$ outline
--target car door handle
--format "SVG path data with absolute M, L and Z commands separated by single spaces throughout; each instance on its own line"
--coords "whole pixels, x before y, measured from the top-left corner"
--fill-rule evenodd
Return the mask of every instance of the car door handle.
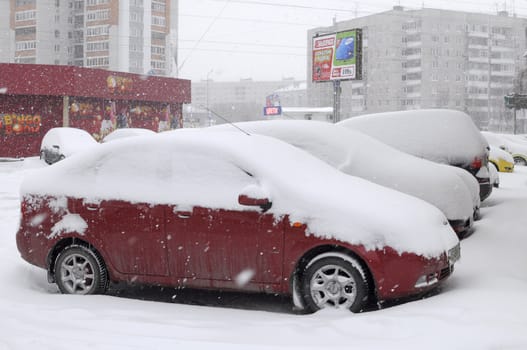
M 187 219 L 191 217 L 191 213 L 189 212 L 181 212 L 177 214 L 178 217 L 183 219 Z
M 95 205 L 87 205 L 86 208 L 88 211 L 97 211 L 99 208 L 99 206 Z

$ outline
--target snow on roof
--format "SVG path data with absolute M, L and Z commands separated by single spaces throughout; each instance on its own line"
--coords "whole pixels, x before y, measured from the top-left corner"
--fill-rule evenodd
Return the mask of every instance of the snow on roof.
M 106 142 L 115 141 L 115 140 L 129 137 L 140 136 L 150 135 L 155 134 L 155 132 L 149 129 L 139 128 L 121 128 L 113 131 L 109 134 L 104 137 L 102 141 L 102 142 Z
M 470 163 L 476 156 L 483 157 L 486 151 L 487 143 L 468 115 L 460 111 L 441 109 L 424 109 L 372 114 L 349 118 L 339 123 L 340 125 L 360 131 L 378 139 L 385 143 L 410 154 L 438 162 L 450 164 L 463 164 Z
M 457 238 L 440 211 L 427 203 L 412 197 L 342 173 L 303 151 L 275 139 L 256 135 L 248 136 L 238 131 L 220 133 L 201 130 L 177 130 L 154 135 L 103 144 L 94 149 L 28 175 L 21 187 L 22 195 L 70 196 L 95 201 L 110 199 L 159 204 L 176 204 L 180 207 L 202 206 L 238 210 L 252 210 L 238 204 L 237 197 L 249 186 L 260 186 L 273 203 L 269 212 L 276 216 L 289 215 L 292 221 L 304 222 L 312 234 L 344 240 L 354 244 L 362 244 L 368 249 L 380 249 L 389 245 L 400 253 L 411 252 L 430 257 L 439 255 L 457 243 Z
M 378 184 L 415 196 L 435 205 L 451 220 L 467 220 L 473 213 L 473 209 L 479 202 L 473 204 L 473 195 L 462 180 L 452 168 L 448 167 L 409 155 L 384 144 L 379 141 L 359 132 L 325 122 L 294 120 L 275 120 L 271 121 L 242 122 L 235 124 L 245 131 L 274 137 L 303 149 L 345 173 L 363 178 Z M 232 126 L 222 125 L 210 129 L 232 130 Z M 479 199 L 479 191 L 475 195 Z

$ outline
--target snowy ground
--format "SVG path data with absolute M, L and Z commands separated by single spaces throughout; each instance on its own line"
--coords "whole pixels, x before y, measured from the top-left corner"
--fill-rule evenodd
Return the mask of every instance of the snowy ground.
M 462 242 L 462 259 L 439 295 L 362 314 L 332 311 L 324 311 L 311 315 L 301 315 L 291 312 L 288 302 L 278 298 L 232 294 L 181 292 L 151 288 L 126 290 L 114 288 L 111 296 L 68 296 L 58 294 L 56 286 L 47 284 L 45 272 L 28 264 L 19 257 L 15 242 L 19 214 L 18 187 L 25 172 L 42 165 L 35 158 L 21 162 L 0 163 L 0 304 L 0 349 L 174 349 L 362 349 L 527 349 L 527 167 L 518 167 L 513 175 L 500 173 L 501 185 L 482 206 L 482 219 L 475 223 L 475 233 Z

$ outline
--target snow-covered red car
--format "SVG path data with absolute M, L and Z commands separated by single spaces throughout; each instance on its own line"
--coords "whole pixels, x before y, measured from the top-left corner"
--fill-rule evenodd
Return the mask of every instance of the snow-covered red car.
M 418 294 L 434 288 L 450 275 L 460 254 L 458 238 L 440 211 L 424 201 L 342 173 L 311 155 L 279 140 L 259 135 L 246 135 L 238 131 L 221 133 L 198 130 L 179 130 L 173 132 L 103 144 L 91 151 L 27 175 L 21 186 L 21 218 L 17 238 L 17 245 L 23 259 L 48 271 L 49 280 L 57 284 L 61 292 L 71 294 L 105 293 L 110 281 L 293 295 L 297 305 L 313 310 L 326 307 L 337 307 L 361 311 L 373 300 L 385 300 Z

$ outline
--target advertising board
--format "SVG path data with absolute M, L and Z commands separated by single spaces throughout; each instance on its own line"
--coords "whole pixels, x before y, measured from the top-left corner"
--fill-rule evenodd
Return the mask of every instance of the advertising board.
M 312 82 L 318 82 L 337 80 L 360 80 L 362 77 L 362 29 L 352 29 L 335 33 L 322 35 L 313 37 L 312 54 Z

